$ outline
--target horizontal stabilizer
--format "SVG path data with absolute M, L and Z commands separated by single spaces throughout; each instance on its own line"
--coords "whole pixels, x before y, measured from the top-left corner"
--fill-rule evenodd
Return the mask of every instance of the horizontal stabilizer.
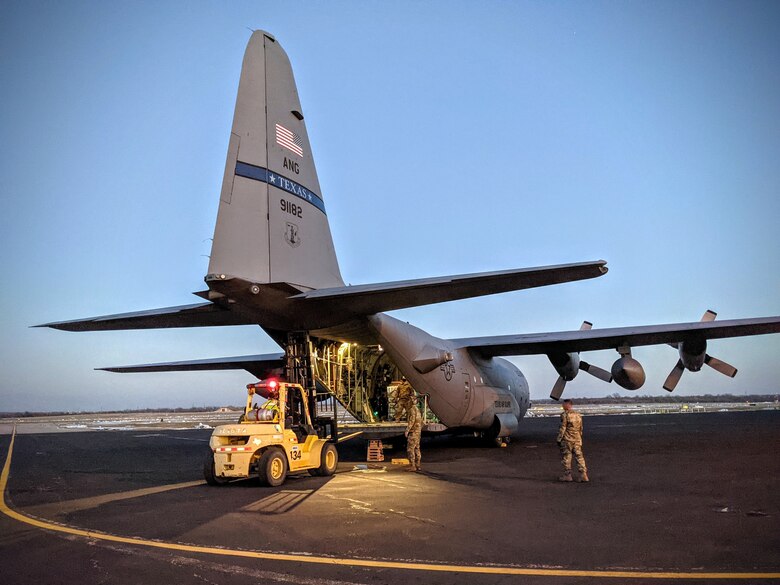
M 484 356 L 508 356 L 574 352 L 609 349 L 615 349 L 620 346 L 636 346 L 683 342 L 689 339 L 714 339 L 780 333 L 780 316 L 771 317 L 628 327 L 498 336 L 466 338 L 450 340 L 455 348 L 467 348 L 475 350 Z
M 190 371 L 223 370 L 245 370 L 260 378 L 267 377 L 272 371 L 284 368 L 284 353 L 253 355 L 217 358 L 137 365 L 115 367 L 97 368 L 99 370 L 120 373 Z
M 34 327 L 47 327 L 67 331 L 96 331 L 194 327 L 244 325 L 253 323 L 216 304 L 205 303 L 102 316 L 83 319 L 42 324 Z
M 600 261 L 450 276 L 342 287 L 318 289 L 295 295 L 292 299 L 321 304 L 329 310 L 355 315 L 369 315 L 381 312 L 512 291 L 598 277 L 607 272 L 606 261 Z

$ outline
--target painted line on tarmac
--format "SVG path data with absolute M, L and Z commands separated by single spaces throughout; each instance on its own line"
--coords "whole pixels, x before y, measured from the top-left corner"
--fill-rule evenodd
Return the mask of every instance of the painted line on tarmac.
M 430 572 L 533 576 L 546 577 L 584 577 L 630 579 L 703 580 L 741 580 L 780 579 L 780 573 L 716 572 L 651 572 L 629 571 L 548 569 L 505 566 L 455 565 L 420 562 L 387 561 L 366 559 L 330 557 L 300 554 L 266 552 L 184 544 L 128 537 L 73 527 L 31 517 L 11 509 L 6 502 L 6 493 L 16 432 L 14 427 L 5 462 L 0 478 L 0 512 L 17 521 L 42 529 L 92 539 L 144 547 L 200 554 L 324 565 L 339 567 L 355 567 L 423 571 Z
M 363 433 L 363 431 L 360 431 L 341 437 L 338 438 L 337 442 L 339 443 L 344 442 L 353 438 L 354 438 Z
M 62 514 L 91 509 L 107 503 L 152 495 L 169 491 L 205 485 L 205 481 L 199 480 L 174 484 L 170 484 L 121 492 L 44 504 L 29 507 L 25 510 L 35 516 L 53 514 Z

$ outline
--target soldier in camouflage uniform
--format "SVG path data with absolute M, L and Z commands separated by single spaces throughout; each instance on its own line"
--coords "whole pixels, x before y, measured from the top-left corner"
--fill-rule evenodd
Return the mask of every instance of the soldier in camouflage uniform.
M 561 451 L 564 475 L 559 477 L 559 481 L 569 482 L 573 481 L 571 472 L 572 456 L 575 458 L 580 475 L 579 482 L 588 482 L 587 468 L 582 449 L 582 436 L 583 424 L 581 415 L 573 409 L 572 401 L 566 398 L 563 402 L 563 409 L 557 441 Z
M 393 403 L 394 409 L 394 417 L 396 421 L 400 421 L 405 415 L 410 404 L 416 400 L 415 398 L 414 391 L 409 383 L 405 380 L 397 386 Z
M 408 471 L 421 471 L 421 458 L 420 443 L 423 419 L 413 390 L 407 383 L 408 390 L 402 407 L 406 410 L 407 416 L 407 429 L 404 434 L 407 438 L 407 454 L 410 464 Z

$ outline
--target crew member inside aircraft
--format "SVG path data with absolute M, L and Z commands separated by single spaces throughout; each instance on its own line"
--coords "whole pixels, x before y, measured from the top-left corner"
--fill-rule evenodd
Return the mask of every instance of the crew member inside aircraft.
M 582 416 L 573 409 L 573 405 L 571 399 L 564 399 L 562 405 L 563 411 L 561 415 L 561 422 L 557 438 L 557 442 L 560 447 L 564 471 L 564 475 L 560 476 L 559 480 L 565 482 L 572 482 L 572 455 L 576 461 L 580 476 L 578 482 L 589 482 L 586 464 L 582 448 L 582 435 L 583 427 Z

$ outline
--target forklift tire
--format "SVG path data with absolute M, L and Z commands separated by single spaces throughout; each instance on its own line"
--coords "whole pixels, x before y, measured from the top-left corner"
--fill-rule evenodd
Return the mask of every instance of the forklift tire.
M 211 486 L 218 486 L 225 485 L 230 480 L 220 477 L 215 474 L 214 458 L 214 454 L 210 448 L 208 450 L 204 457 L 203 466 L 203 473 L 206 483 Z
M 338 462 L 338 453 L 334 443 L 326 443 L 323 447 L 321 453 L 321 460 L 320 465 L 316 470 L 316 475 L 321 476 L 331 476 L 335 473 Z
M 288 468 L 287 460 L 283 451 L 277 448 L 270 448 L 262 454 L 258 464 L 258 474 L 261 485 L 275 487 L 282 485 L 286 479 Z

